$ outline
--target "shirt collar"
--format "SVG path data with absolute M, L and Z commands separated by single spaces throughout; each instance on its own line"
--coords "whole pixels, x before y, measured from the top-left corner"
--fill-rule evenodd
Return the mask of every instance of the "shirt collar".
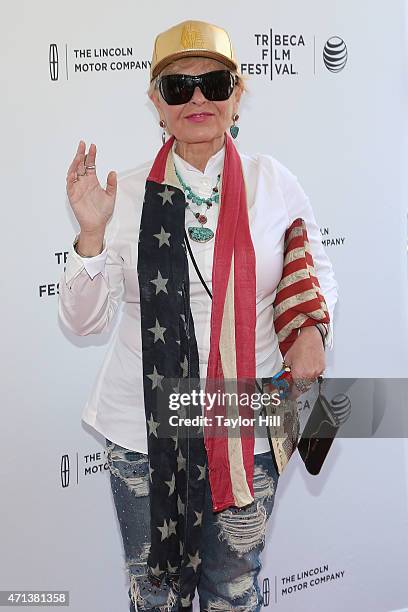
M 190 181 L 193 176 L 197 181 L 200 177 L 204 177 L 212 179 L 216 178 L 223 168 L 225 152 L 225 145 L 216 153 L 209 158 L 204 173 L 179 156 L 175 151 L 177 141 L 175 140 L 172 147 L 174 162 L 179 173 L 183 177 L 187 177 Z

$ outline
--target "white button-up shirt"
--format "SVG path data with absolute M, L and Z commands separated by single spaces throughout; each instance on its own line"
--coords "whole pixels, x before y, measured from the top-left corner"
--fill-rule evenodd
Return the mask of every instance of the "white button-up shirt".
M 118 176 L 118 187 L 114 212 L 107 226 L 101 254 L 89 258 L 79 256 L 71 245 L 65 271 L 60 283 L 59 316 L 64 325 L 77 335 L 100 333 L 109 326 L 122 300 L 124 305 L 120 321 L 81 418 L 107 438 L 131 450 L 147 453 L 147 447 L 142 372 L 142 350 L 139 289 L 137 271 L 138 237 L 146 180 L 152 165 L 151 161 Z M 256 371 L 258 377 L 268 377 L 279 371 L 282 359 L 273 323 L 273 303 L 282 273 L 284 233 L 294 219 L 300 217 L 305 220 L 317 275 L 332 321 L 337 295 L 337 286 L 332 267 L 321 242 L 320 230 L 308 199 L 295 176 L 282 164 L 269 155 L 246 155 L 240 153 L 246 187 L 250 230 L 256 257 Z M 189 266 L 191 308 L 199 352 L 201 377 L 205 379 L 209 352 L 211 302 L 188 256 Z M 175 154 L 173 145 L 174 163 L 182 179 L 198 196 L 209 197 L 223 167 L 225 148 L 210 158 L 203 173 Z M 211 292 L 214 238 L 206 243 L 190 242 L 196 262 Z M 191 204 L 194 211 L 205 212 L 208 220 L 205 226 L 217 231 L 218 204 L 209 208 Z M 268 438 L 255 438 L 255 453 L 270 451 Z M 186 227 L 200 225 L 188 208 L 185 215 Z M 331 322 L 326 343 L 331 349 L 333 342 L 333 327 Z

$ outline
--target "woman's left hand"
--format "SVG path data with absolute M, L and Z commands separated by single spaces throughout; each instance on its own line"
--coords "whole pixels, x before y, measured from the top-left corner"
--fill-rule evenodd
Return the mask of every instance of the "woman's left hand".
M 310 381 L 310 386 L 323 372 L 325 368 L 325 354 L 321 335 L 318 329 L 314 326 L 303 328 L 294 342 L 284 357 L 285 364 L 291 367 L 291 374 L 294 382 L 298 381 L 299 386 L 302 387 L 302 382 Z M 291 391 L 291 396 L 295 398 L 302 394 L 306 389 L 301 390 L 294 385 Z

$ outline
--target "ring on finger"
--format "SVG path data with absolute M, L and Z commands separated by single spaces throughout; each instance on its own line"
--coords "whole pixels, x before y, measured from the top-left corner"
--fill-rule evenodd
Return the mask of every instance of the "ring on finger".
M 309 390 L 316 379 L 301 378 L 299 379 L 295 379 L 294 383 L 296 387 L 299 391 L 305 391 Z
M 96 165 L 85 165 L 85 169 L 96 169 Z

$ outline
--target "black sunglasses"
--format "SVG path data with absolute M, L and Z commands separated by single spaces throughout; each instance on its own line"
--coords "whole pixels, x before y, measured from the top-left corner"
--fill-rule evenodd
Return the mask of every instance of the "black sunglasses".
M 193 95 L 196 86 L 198 86 L 207 100 L 212 101 L 223 101 L 228 99 L 231 95 L 238 80 L 238 77 L 227 70 L 218 70 L 209 72 L 199 75 L 173 74 L 160 77 L 158 83 L 158 87 L 164 100 L 170 105 L 177 105 L 186 103 L 190 101 Z

